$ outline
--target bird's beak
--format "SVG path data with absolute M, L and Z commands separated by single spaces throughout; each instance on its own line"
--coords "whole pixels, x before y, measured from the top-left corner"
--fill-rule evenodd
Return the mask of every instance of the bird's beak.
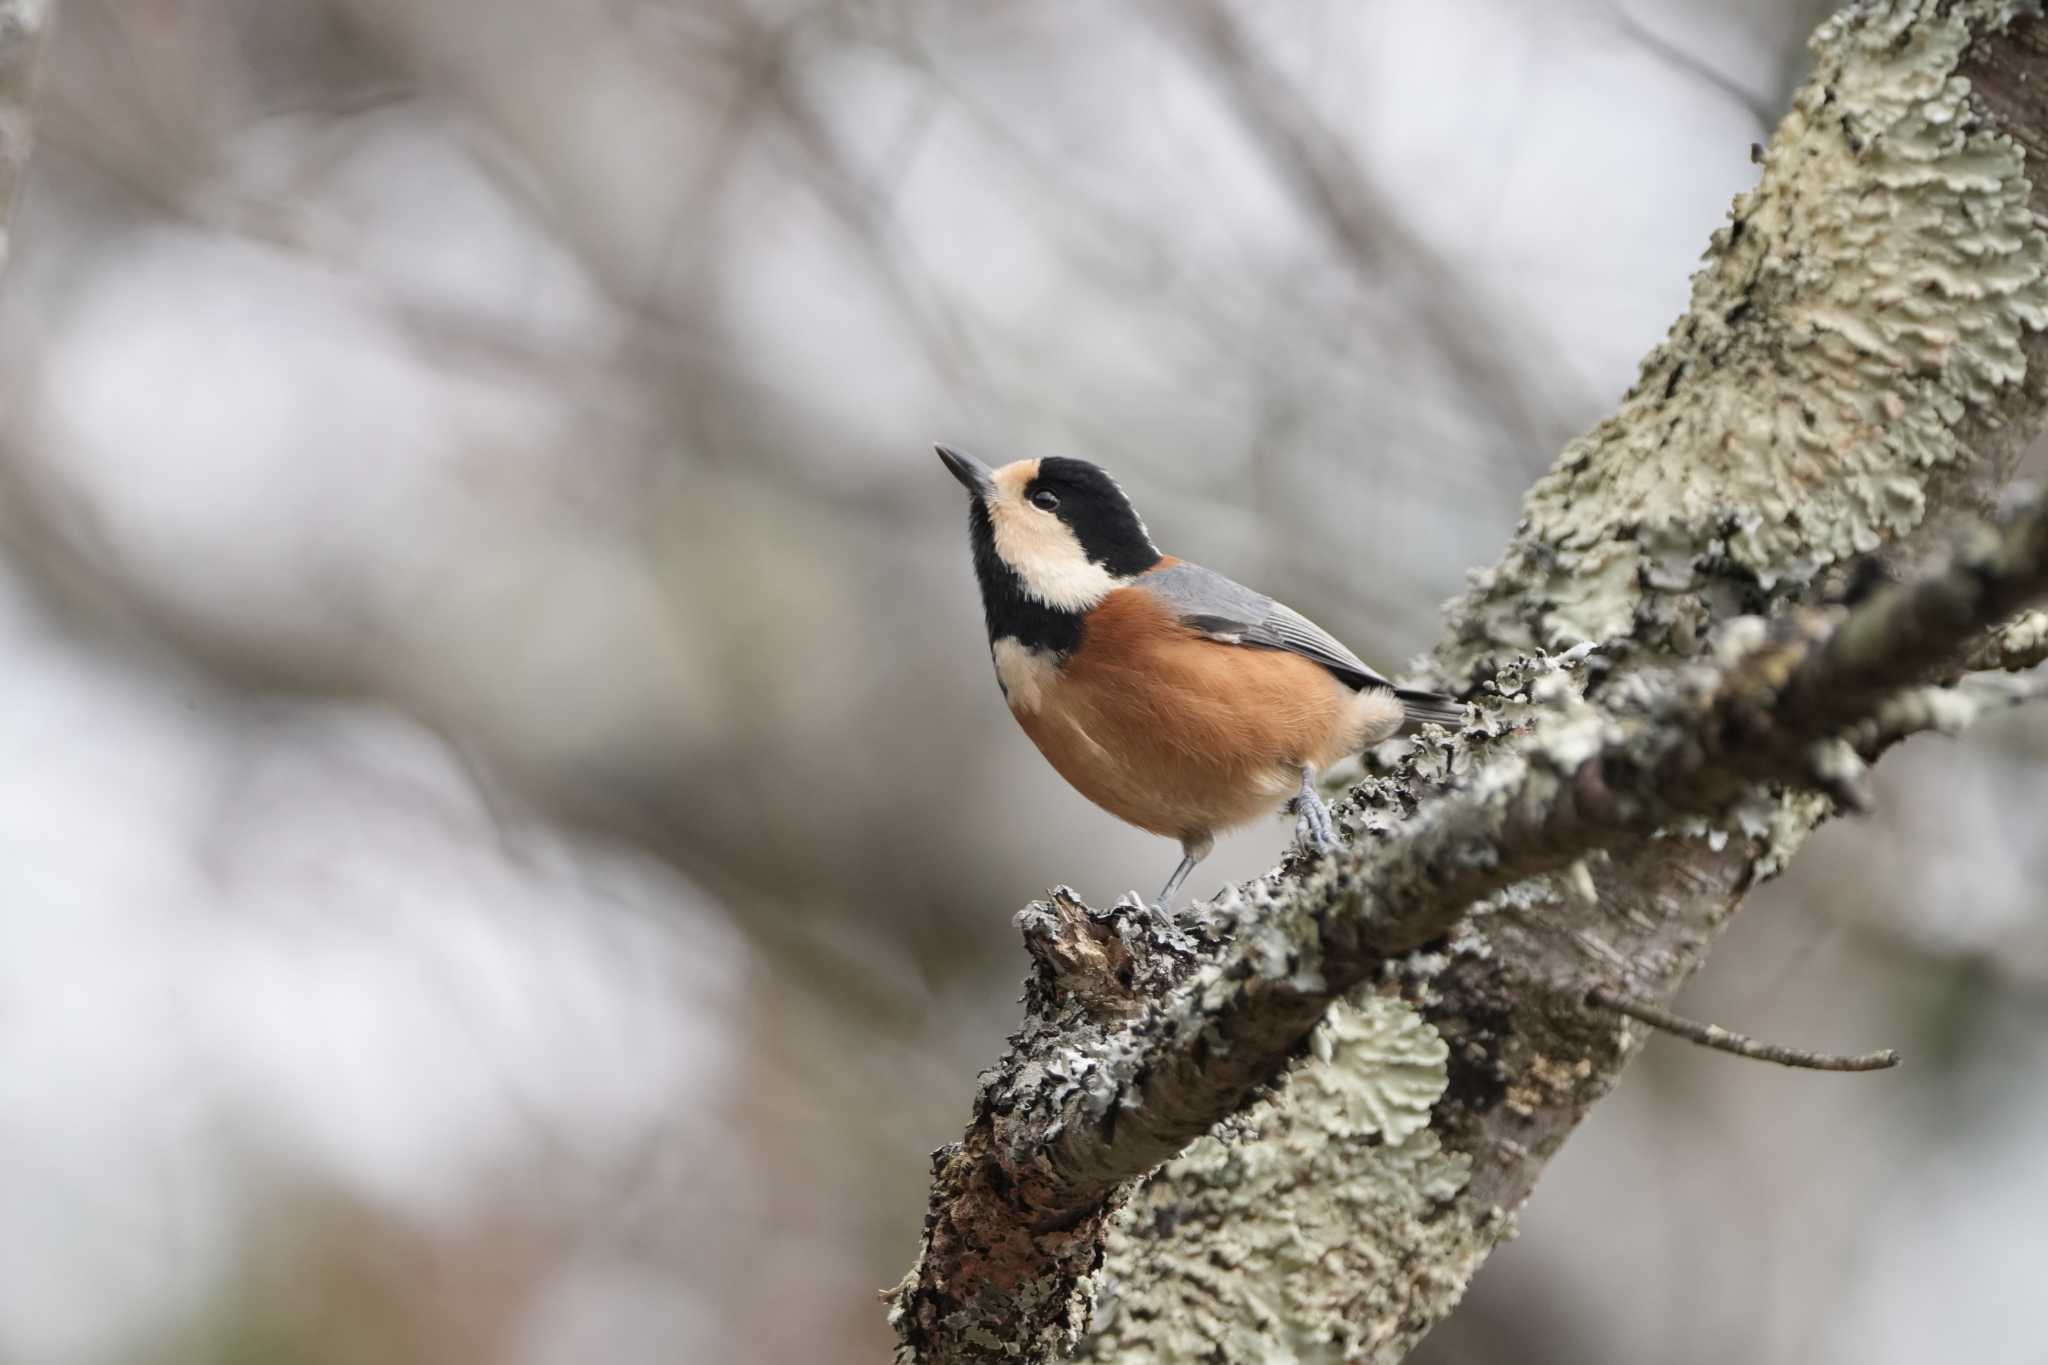
M 937 454 L 955 478 L 972 493 L 978 496 L 985 496 L 993 484 L 993 471 L 986 465 L 974 457 L 941 444 L 934 446 Z

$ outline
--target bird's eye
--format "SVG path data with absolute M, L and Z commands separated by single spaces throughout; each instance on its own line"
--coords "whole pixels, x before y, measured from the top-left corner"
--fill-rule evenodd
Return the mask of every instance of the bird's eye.
M 1030 502 L 1041 511 L 1050 512 L 1054 511 L 1061 504 L 1059 499 L 1053 492 L 1041 490 L 1031 496 Z

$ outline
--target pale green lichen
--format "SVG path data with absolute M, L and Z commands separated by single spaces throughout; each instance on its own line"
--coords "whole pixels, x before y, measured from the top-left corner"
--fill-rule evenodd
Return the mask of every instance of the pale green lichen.
M 1466 676 L 1505 651 L 1631 636 L 1652 647 L 1679 646 L 1684 612 L 1705 601 L 1711 617 L 1805 585 L 1821 567 L 1874 549 L 1922 520 L 1931 473 L 1957 458 L 1957 422 L 2023 376 L 2022 335 L 2048 322 L 2048 246 L 2032 217 L 2022 148 L 1979 116 L 1958 66 L 1972 36 L 2009 19 L 2014 5 L 1895 0 L 1852 7 L 1815 34 L 1816 67 L 1766 153 L 1759 185 L 1736 200 L 1729 225 L 1716 232 L 1685 316 L 1643 363 L 1638 383 L 1616 413 L 1571 446 L 1526 498 L 1524 523 L 1502 564 L 1478 575 L 1452 614 L 1455 643 L 1440 656 L 1447 673 Z
M 1204 1137 L 1155 1175 L 1130 1201 L 1108 1245 L 1094 1330 L 1079 1358 L 1133 1363 L 1220 1359 L 1264 1365 L 1399 1360 L 1422 1327 L 1450 1311 L 1475 1265 L 1501 1233 L 1500 1216 L 1479 1209 L 1446 1213 L 1468 1181 L 1469 1157 L 1444 1150 L 1430 1124 L 1432 1109 L 1447 1087 L 1448 1050 L 1436 1031 L 1407 1005 L 1368 995 L 1354 1004 L 1338 1004 L 1312 1039 L 1312 1055 L 1272 1099 L 1253 1108 L 1223 1136 Z
M 1767 880 L 1781 874 L 1814 831 L 1832 811 L 1828 798 L 1814 791 L 1795 791 L 1779 794 L 1761 792 L 1731 815 L 1731 822 L 1753 841 L 1754 853 L 1750 867 L 1754 881 Z
M 1997 647 L 2011 667 L 2031 667 L 2048 657 L 2048 610 L 2036 609 L 2023 614 L 2006 626 L 1998 636 Z

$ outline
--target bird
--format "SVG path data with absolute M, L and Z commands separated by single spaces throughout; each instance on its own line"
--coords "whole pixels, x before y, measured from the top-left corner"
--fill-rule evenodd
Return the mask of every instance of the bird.
M 1094 462 L 1062 456 L 1022 459 L 996 468 L 943 443 L 935 447 L 943 464 L 969 493 L 969 538 L 998 685 L 1016 721 L 1055 770 L 1087 799 L 1127 823 L 1179 842 L 1182 856 L 1154 904 L 1162 913 L 1220 833 L 1289 807 L 1297 816 L 1297 840 L 1314 853 L 1338 847 L 1335 825 L 1317 790 L 1318 775 L 1340 759 L 1426 723 L 1458 726 L 1468 715 L 1462 703 L 1439 693 L 1397 687 L 1324 630 L 1280 602 L 1202 566 L 1161 552 L 1117 480 Z

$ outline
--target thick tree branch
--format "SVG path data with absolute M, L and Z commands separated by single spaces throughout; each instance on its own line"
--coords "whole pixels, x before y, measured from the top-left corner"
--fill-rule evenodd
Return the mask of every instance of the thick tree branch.
M 1749 885 L 1775 872 L 1835 801 L 1862 802 L 1864 757 L 1917 728 L 1951 728 L 1973 707 L 1934 685 L 1969 667 L 1993 627 L 2048 589 L 2048 513 L 2037 507 L 2000 537 L 1977 538 L 1929 574 L 1954 526 L 1982 510 L 2043 411 L 2038 330 L 2048 318 L 2048 255 L 2023 149 L 2048 145 L 2040 25 L 1997 0 L 1874 0 L 1839 15 L 1815 37 L 1816 67 L 1694 284 L 1693 302 L 1613 418 L 1571 446 L 1533 491 L 1507 555 L 1455 606 L 1437 672 L 1486 703 L 1466 734 L 1425 736 L 1398 767 L 1362 783 L 1340 813 L 1355 833 L 1345 854 L 1239 888 L 1179 923 L 1130 904 L 1096 912 L 1063 893 L 1019 916 L 1038 967 L 1009 1056 L 985 1078 L 964 1140 L 938 1154 L 922 1253 L 893 1308 L 905 1361 L 1040 1360 L 1076 1348 L 1096 1359 L 1394 1360 L 1453 1305 L 1553 1150 L 1624 1066 L 1637 1038 L 1558 998 L 1556 982 L 1581 980 L 1654 1005 L 1683 982 Z M 1820 606 L 1830 569 L 1878 550 L 1905 584 L 1848 609 Z M 1600 645 L 1582 669 L 1545 655 L 1581 640 Z
M 1230 898 L 1194 926 L 1166 924 L 1135 905 L 1096 916 L 1063 895 L 1021 917 L 1041 972 L 1030 1003 L 1066 1044 L 1048 1058 L 1030 1034 L 986 1085 L 970 1143 L 941 1156 L 940 1177 L 949 1197 L 934 1206 L 926 1269 L 935 1250 L 966 1253 L 943 1270 L 991 1308 L 989 1290 L 1057 1311 L 1056 1301 L 1002 1286 L 1047 1271 L 1057 1281 L 1079 1231 L 1101 1217 L 1113 1193 L 1241 1107 L 1254 1088 L 1277 1077 L 1331 1002 L 1388 960 L 1445 934 L 1474 902 L 1690 816 L 1722 816 L 1769 783 L 1837 788 L 1862 767 L 1854 753 L 1822 743 L 1879 717 L 1898 694 L 1953 665 L 1990 628 L 2048 591 L 2048 498 L 2006 532 L 1966 551 L 1945 572 L 1881 593 L 1850 613 L 1809 611 L 1770 626 L 1751 617 L 1729 631 L 1730 641 L 1754 641 L 1725 667 L 1691 666 L 1675 680 L 1639 679 L 1642 712 L 1600 712 L 1582 703 L 1540 723 L 1487 769 L 1487 780 L 1430 801 L 1396 837 L 1355 848 L 1302 882 L 1283 908 L 1260 894 Z M 906 1311 L 917 1312 L 920 1289 L 907 1286 Z M 1042 1085 L 1048 1064 L 1063 1083 Z M 984 1359 L 973 1351 L 934 1359 Z M 1923 707 L 1923 729 L 1939 722 Z

